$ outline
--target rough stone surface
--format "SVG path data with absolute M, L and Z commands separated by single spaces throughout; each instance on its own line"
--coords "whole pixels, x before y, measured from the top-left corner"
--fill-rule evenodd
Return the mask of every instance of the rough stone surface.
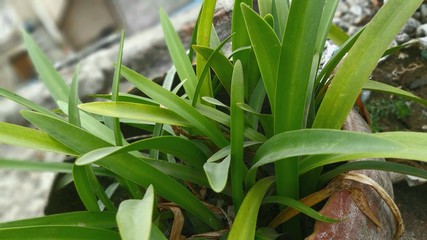
M 343 219 L 343 221 L 332 224 L 316 221 L 314 233 L 305 239 L 307 240 L 336 239 L 392 239 L 395 231 L 395 224 L 393 216 L 389 208 L 373 189 L 360 183 L 352 182 L 350 187 L 361 189 L 367 200 L 369 205 L 383 226 L 382 228 L 378 228 L 370 219 L 363 214 L 353 200 L 350 194 L 347 190 L 342 190 L 330 197 L 324 207 L 320 212 L 325 215 L 337 219 Z M 368 170 L 351 171 L 351 172 L 364 174 L 372 179 L 382 186 L 388 193 L 393 198 L 393 187 L 390 178 L 389 173 L 385 172 Z M 369 127 L 359 115 L 353 110 L 350 114 L 345 123 L 343 128 L 347 130 L 363 132 L 370 132 Z M 375 160 L 384 161 L 384 159 L 372 159 Z M 364 229 L 364 231 L 359 230 Z
M 4 169 L 0 169 L 0 222 L 29 218 L 43 215 L 43 211 L 46 204 L 55 174 L 47 172 L 37 172 L 17 171 Z M 1 158 L 20 161 L 21 160 L 30 160 L 44 162 L 59 162 L 64 160 L 64 156 L 54 153 L 48 153 L 36 150 L 26 149 L 15 147 L 0 145 Z

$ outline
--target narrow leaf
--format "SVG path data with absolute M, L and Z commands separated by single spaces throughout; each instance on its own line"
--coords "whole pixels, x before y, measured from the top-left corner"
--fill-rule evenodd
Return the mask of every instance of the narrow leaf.
M 94 102 L 90 103 L 80 104 L 79 108 L 87 112 L 105 116 L 116 117 L 127 119 L 131 119 L 155 123 L 160 123 L 181 126 L 191 126 L 187 121 L 174 112 L 170 110 L 156 106 L 150 105 L 122 102 Z
M 419 0 L 409 1 L 389 0 L 379 11 L 370 22 L 344 60 L 331 83 L 319 109 L 312 127 L 321 128 L 330 128 L 339 129 L 342 125 L 349 113 L 364 84 L 375 67 L 378 61 L 407 20 L 415 11 L 423 1 Z M 390 23 L 385 25 L 383 23 Z
M 182 185 L 162 172 L 143 161 L 130 154 L 121 154 L 116 156 L 103 159 L 97 162 L 99 165 L 124 178 L 134 182 L 142 186 L 147 187 L 152 184 L 160 196 L 176 203 L 199 218 L 212 228 L 217 229 L 221 228 L 221 224 L 217 218 L 191 193 Z M 54 138 L 66 145 L 71 146 L 81 154 L 83 154 L 98 148 L 108 147 L 112 145 L 79 128 L 54 118 L 36 112 L 25 111 L 23 113 L 24 117 L 36 126 L 49 134 Z M 56 130 L 61 128 L 61 132 Z
M 120 236 L 118 232 L 114 231 L 97 228 L 88 227 L 84 226 L 66 226 L 57 225 L 53 226 L 31 226 L 27 227 L 5 228 L 0 229 L 0 235 L 2 239 L 15 240 L 26 240 L 30 239 L 35 240 L 61 240 L 80 239 L 103 240 L 107 239 L 112 240 L 120 240 Z
M 0 122 L 0 143 L 16 146 L 42 150 L 45 151 L 56 152 L 74 156 L 78 154 L 73 150 L 64 145 L 48 135 L 48 134 L 33 129 L 12 124 L 3 122 Z
M 184 85 L 185 90 L 190 99 L 193 99 L 194 94 L 197 84 L 196 75 L 192 67 L 192 65 L 181 42 L 179 37 L 165 11 L 161 9 L 159 13 L 162 27 L 165 38 L 166 43 L 174 65 L 181 81 L 187 78 L 187 81 Z
M 272 109 L 274 109 L 275 90 L 277 74 L 281 45 L 279 40 L 271 27 L 262 18 L 246 5 L 242 5 L 242 9 L 244 18 L 254 52 L 257 59 L 261 74 Z
M 207 157 L 201 149 L 199 148 L 192 142 L 183 138 L 178 137 L 174 136 L 163 136 L 161 137 L 157 137 L 140 140 L 132 143 L 123 147 L 112 147 L 102 148 L 96 149 L 81 156 L 76 160 L 76 165 L 83 165 L 91 163 L 115 154 L 125 153 L 139 150 L 154 149 L 159 150 L 177 157 L 192 166 L 197 168 L 201 168 Z
M 0 228 L 13 228 L 20 227 L 43 226 L 51 226 L 58 225 L 58 223 L 63 226 L 82 226 L 111 229 L 117 226 L 115 218 L 116 214 L 117 213 L 105 211 L 103 212 L 73 212 L 57 214 L 46 216 L 15 221 L 0 223 Z
M 260 180 L 250 189 L 243 201 L 239 211 L 232 226 L 229 234 L 228 239 L 233 239 L 240 240 L 255 239 L 256 224 L 260 206 L 265 194 L 274 182 L 275 181 L 273 177 L 269 177 Z
M 168 91 L 160 86 L 139 74 L 129 69 L 130 68 L 122 67 L 122 75 L 147 95 L 182 117 L 188 121 L 193 126 L 202 133 L 209 137 L 217 146 L 222 147 L 228 145 L 228 142 L 223 135 L 213 123 L 200 114 L 200 113 L 184 100 Z
M 69 89 L 65 82 L 52 65 L 49 60 L 28 33 L 22 30 L 23 41 L 24 39 L 24 44 L 35 67 L 37 71 L 40 76 L 40 78 L 48 89 L 55 101 L 60 101 L 67 102 L 69 94 Z
M 376 81 L 370 80 L 369 80 L 364 83 L 363 89 L 381 92 L 384 93 L 391 94 L 403 97 L 407 99 L 421 104 L 427 106 L 427 100 L 421 98 L 411 93 L 396 87 L 394 87 L 390 85 Z

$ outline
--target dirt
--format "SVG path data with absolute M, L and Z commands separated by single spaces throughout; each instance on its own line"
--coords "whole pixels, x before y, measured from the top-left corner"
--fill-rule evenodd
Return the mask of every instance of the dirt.
M 410 131 L 427 132 L 427 107 L 402 98 L 380 93 L 372 93 L 366 105 L 370 112 L 371 126 L 374 131 Z M 427 63 L 426 52 L 421 51 L 417 46 L 414 46 L 395 53 L 379 64 L 372 75 L 372 79 L 397 87 L 410 92 L 424 99 L 427 99 Z M 402 239 L 406 240 L 421 239 L 427 239 L 427 202 L 425 198 L 427 195 L 427 184 L 414 187 L 409 187 L 405 181 L 394 184 L 395 201 L 401 212 L 406 229 L 404 237 Z
M 403 99 L 403 98 L 381 93 L 372 93 L 366 105 L 370 112 L 372 123 L 372 127 L 374 131 L 410 131 L 427 132 L 427 107 L 414 102 Z M 383 82 L 410 92 L 424 99 L 427 99 L 427 59 L 423 56 L 423 52 L 417 47 L 412 47 L 407 49 L 403 49 L 396 53 L 390 56 L 384 61 L 380 63 L 372 75 L 372 79 L 378 81 Z

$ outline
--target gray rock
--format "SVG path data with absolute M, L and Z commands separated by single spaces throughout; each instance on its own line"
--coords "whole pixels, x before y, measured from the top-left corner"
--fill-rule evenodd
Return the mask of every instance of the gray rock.
M 427 4 L 425 3 L 423 3 L 420 8 L 421 22 L 424 23 L 422 24 L 427 23 Z
M 29 218 L 43 215 L 43 210 L 48 198 L 55 174 L 47 172 L 38 172 L 16 171 L 5 169 L 0 169 L 0 222 Z M 56 162 L 64 160 L 64 156 L 59 154 L 52 153 L 48 153 L 36 150 L 0 145 L 1 158 L 19 161 L 25 159 L 36 161 L 49 162 Z
M 395 38 L 396 43 L 398 44 L 402 44 L 407 42 L 411 39 L 409 35 L 406 33 L 402 33 L 398 34 Z
M 419 21 L 413 18 L 410 18 L 402 29 L 401 32 L 405 33 L 409 35 L 413 35 L 417 30 L 417 28 L 422 24 Z
M 423 37 L 427 35 L 426 32 L 427 34 L 427 24 L 423 24 L 423 25 L 418 26 L 416 30 L 416 36 L 419 37 Z

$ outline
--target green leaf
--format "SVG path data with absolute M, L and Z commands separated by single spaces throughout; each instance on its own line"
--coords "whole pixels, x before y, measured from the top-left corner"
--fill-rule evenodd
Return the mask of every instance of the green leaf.
M 143 161 L 130 154 L 119 154 L 119 155 L 103 159 L 97 162 L 99 165 L 124 178 L 134 182 L 142 186 L 147 187 L 152 184 L 160 196 L 176 203 L 191 213 L 198 217 L 209 226 L 214 229 L 220 229 L 222 226 L 218 219 L 191 193 L 183 186 L 173 179 L 162 172 Z M 23 111 L 24 117 L 36 126 L 46 132 L 54 138 L 68 146 L 72 146 L 72 148 L 81 154 L 83 154 L 98 148 L 108 147 L 113 146 L 82 129 L 62 121 L 43 114 L 27 111 Z
M 93 211 L 97 212 L 101 211 L 97 201 L 96 195 L 93 189 L 92 183 L 89 176 L 90 169 L 91 171 L 90 166 L 80 166 L 74 165 L 73 168 L 73 176 L 74 184 L 76 188 L 77 192 L 85 207 L 88 211 Z
M 201 169 L 207 157 L 203 151 L 199 148 L 192 142 L 183 138 L 178 137 L 174 136 L 162 136 L 160 137 L 156 137 L 140 140 L 132 143 L 123 147 L 112 147 L 102 148 L 96 149 L 81 156 L 76 160 L 76 165 L 83 165 L 95 162 L 103 158 L 117 154 L 143 150 L 150 149 L 156 149 L 169 154 L 173 155 L 187 163 L 192 166 Z
M 203 116 L 194 108 L 184 100 L 168 91 L 160 86 L 141 75 L 130 69 L 123 66 L 122 71 L 122 75 L 131 82 L 138 88 L 151 98 L 160 103 L 169 109 L 173 111 L 189 122 L 193 126 L 203 134 L 207 136 L 211 141 L 219 147 L 223 147 L 229 144 L 223 135 L 214 124 Z
M 181 42 L 179 37 L 174 28 L 165 11 L 161 9 L 159 13 L 162 27 L 165 38 L 166 43 L 174 65 L 181 81 L 187 79 L 187 81 L 184 85 L 185 91 L 191 100 L 193 98 L 197 83 L 196 75 L 194 71 L 191 63 Z
M 204 47 L 195 45 L 191 47 L 206 60 L 212 58 L 210 65 L 215 72 L 216 75 L 227 92 L 230 93 L 231 79 L 233 68 L 233 67 L 232 63 L 228 60 L 226 56 L 219 52 L 215 52 L 215 50 L 207 47 Z
M 2 239 L 15 240 L 26 240 L 30 239 L 35 240 L 63 240 L 80 239 L 103 240 L 107 239 L 112 240 L 120 240 L 119 232 L 108 230 L 83 226 L 66 226 L 56 225 L 54 226 L 31 226 L 27 227 L 5 228 L 0 229 L 0 235 Z
M 250 44 L 248 33 L 245 27 L 245 23 L 242 12 L 242 5 L 246 5 L 252 8 L 253 2 L 252 0 L 237 0 L 235 1 L 234 2 L 234 6 L 232 14 L 231 33 L 235 33 L 232 38 L 232 51 L 236 51 L 238 49 L 242 47 L 249 46 Z M 240 52 L 235 55 L 234 60 L 241 60 L 244 64 L 242 65 L 246 65 L 246 61 L 244 60 L 245 52 Z
M 274 177 L 269 177 L 260 180 L 251 188 L 244 199 L 237 215 L 232 226 L 229 234 L 228 239 L 239 240 L 255 239 L 256 224 L 260 206 L 265 194 L 274 182 L 275 181 Z
M 59 116 L 55 114 L 51 111 L 48 109 L 43 107 L 16 94 L 12 92 L 2 88 L 0 88 L 0 96 L 6 97 L 7 98 L 19 104 L 35 111 L 49 115 L 60 118 L 59 117 Z
M 218 163 L 214 162 L 208 162 L 204 164 L 203 168 L 205 172 L 210 185 L 212 189 L 213 190 L 218 193 L 223 191 L 226 185 L 228 178 L 229 169 L 230 165 L 230 156 L 226 156 L 224 160 Z
M 206 102 L 219 107 L 223 107 L 224 108 L 229 109 L 229 106 L 226 105 L 220 101 L 214 98 L 208 97 L 202 97 L 202 99 Z
M 396 87 L 383 83 L 375 81 L 369 80 L 364 83 L 363 89 L 368 90 L 376 91 L 395 95 L 400 96 L 413 101 L 421 104 L 427 106 L 427 100 L 421 98 L 411 93 Z
M 357 161 L 349 162 L 343 165 L 341 165 L 326 173 L 320 176 L 318 186 L 321 186 L 340 174 L 354 170 L 364 169 L 385 171 L 399 173 L 407 175 L 416 176 L 422 178 L 427 179 L 427 171 L 419 168 L 413 167 L 405 164 L 393 163 L 395 162 L 382 161 L 368 160 L 366 161 Z
M 257 59 L 261 74 L 268 97 L 270 101 L 271 108 L 273 109 L 275 96 L 275 91 L 277 74 L 281 45 L 279 40 L 271 27 L 262 18 L 246 5 L 242 4 L 242 11 L 254 52 Z
M 136 95 L 128 93 L 119 93 L 117 100 L 119 102 L 128 102 L 145 104 L 152 105 L 159 105 L 158 103 L 153 100 L 146 97 L 143 97 Z M 94 94 L 89 96 L 97 98 L 107 99 L 111 100 L 111 94 Z
M 288 0 L 273 0 L 272 3 L 272 8 L 271 12 L 275 23 L 275 31 L 278 37 L 282 40 L 287 26 L 288 17 L 289 13 L 289 4 L 290 4 Z
M 111 95 L 111 99 L 113 102 L 117 101 L 118 96 L 120 89 L 120 78 L 121 74 L 120 74 L 122 62 L 123 49 L 124 43 L 124 37 L 125 35 L 124 30 L 122 30 L 118 56 L 117 58 L 116 65 L 117 67 L 115 68 L 112 86 Z M 123 145 L 123 138 L 122 133 L 120 127 L 120 123 L 118 118 L 113 118 L 112 120 L 112 124 L 111 128 L 112 128 L 114 132 L 115 140 L 116 145 L 120 146 Z
M 126 200 L 121 203 L 118 210 L 117 215 L 117 222 L 119 229 L 120 234 L 123 239 L 130 240 L 150 240 L 150 235 L 152 223 L 152 218 L 154 203 L 154 190 L 151 184 L 147 189 L 145 194 L 142 200 Z
M 230 35 L 221 42 L 217 48 L 213 51 L 211 55 L 207 58 L 199 54 L 196 55 L 200 58 L 204 60 L 204 66 L 200 71 L 197 76 L 197 81 L 198 81 L 195 93 L 194 95 L 195 99 L 192 100 L 192 106 L 195 106 L 199 97 L 200 91 L 202 91 L 202 87 L 205 85 L 204 82 L 206 80 L 210 80 L 210 66 L 214 59 L 216 54 L 219 53 L 222 48 L 228 41 L 233 35 Z M 211 83 L 210 83 L 204 87 L 207 89 L 203 91 L 206 93 L 210 93 L 211 89 Z M 207 96 L 209 97 L 213 94 L 211 94 Z M 206 95 L 202 95 L 202 97 L 204 96 Z
M 69 89 L 65 82 L 52 65 L 49 60 L 28 33 L 22 30 L 23 41 L 24 39 L 24 44 L 35 67 L 41 79 L 49 90 L 52 96 L 56 101 L 60 101 L 67 102 L 69 94 Z
M 62 144 L 51 137 L 47 134 L 33 129 L 12 124 L 3 122 L 0 122 L 0 143 L 16 146 L 35 149 L 52 152 L 56 152 L 74 156 L 78 154 L 73 150 Z
M 202 46 L 209 47 L 211 38 L 211 30 L 213 22 L 213 18 L 215 10 L 216 0 L 207 0 L 203 2 L 201 12 L 198 19 L 197 40 L 197 45 Z M 197 83 L 199 86 L 201 83 L 201 87 L 198 87 L 200 90 L 200 95 L 203 96 L 213 97 L 211 78 L 209 71 L 204 77 L 202 73 L 207 64 L 207 60 L 206 60 L 200 55 L 196 53 L 196 63 Z M 195 92 L 194 98 L 198 98 L 195 101 L 193 98 L 193 107 L 196 101 L 199 101 L 199 97 Z M 218 51 L 222 48 L 219 46 Z M 197 87 L 196 91 L 197 93 Z
M 263 202 L 264 204 L 271 203 L 276 203 L 293 208 L 305 214 L 310 217 L 319 221 L 330 223 L 335 223 L 340 221 L 340 220 L 327 217 L 327 216 L 323 215 L 309 207 L 298 201 L 290 198 L 278 196 L 270 196 L 265 198 Z
M 114 144 L 115 143 L 114 138 L 114 134 L 112 130 L 106 126 L 90 115 L 83 111 L 79 111 L 79 114 L 82 127 L 87 130 L 94 135 L 112 144 Z M 64 112 L 68 112 L 69 105 L 67 103 L 60 101 L 57 102 L 57 103 L 60 109 Z
M 330 29 L 329 32 L 328 36 L 334 44 L 340 46 L 343 44 L 350 38 L 346 32 L 341 29 L 341 28 L 334 24 L 332 24 Z
M 260 146 L 254 158 L 254 164 L 249 171 L 249 181 L 253 181 L 255 171 L 257 167 L 280 160 L 279 159 L 297 156 L 309 156 L 300 161 L 300 173 L 304 173 L 312 169 L 332 163 L 337 162 L 355 159 L 368 158 L 397 158 L 410 159 L 422 161 L 427 161 L 427 134 L 423 133 L 409 132 L 401 132 L 379 133 L 372 134 L 338 130 L 316 129 L 307 129 L 301 130 L 291 131 L 279 134 L 271 138 Z
M 312 127 L 319 128 L 329 128 L 340 129 L 352 108 L 364 84 L 387 48 L 402 27 L 423 1 L 419 0 L 410 1 L 390 0 L 378 12 L 367 26 L 342 63 L 329 87 L 318 111 Z
M 242 166 L 244 166 L 243 157 L 244 128 L 245 124 L 244 119 L 244 112 L 237 104 L 244 102 L 244 76 L 241 62 L 238 59 L 235 64 L 232 78 L 230 119 L 230 140 L 231 152 L 230 156 L 231 160 L 231 179 L 233 198 L 233 203 L 235 211 L 237 212 L 240 206 L 244 196 L 243 187 L 243 182 L 244 174 Z
M 105 116 L 137 120 L 146 122 L 159 123 L 181 126 L 191 126 L 191 124 L 180 116 L 174 112 L 168 109 L 162 108 L 158 106 L 148 105 L 135 103 L 121 102 L 93 102 L 91 103 L 80 104 L 79 108 L 87 112 Z
M 78 65 L 77 68 L 74 73 L 70 90 L 70 93 L 68 103 L 69 103 L 68 108 L 68 112 L 69 122 L 74 125 L 79 127 L 81 126 L 81 122 L 78 108 L 77 106 L 80 102 L 78 92 L 78 76 L 80 67 Z
M 0 168 L 7 169 L 19 170 L 35 172 L 35 171 L 40 172 L 47 172 L 68 173 L 72 173 L 72 169 L 73 165 L 72 163 L 58 162 L 42 162 L 27 160 L 18 160 L 4 159 L 0 159 Z M 96 175 L 103 176 L 113 177 L 112 173 L 105 169 L 97 167 L 94 167 L 94 171 Z
M 264 17 L 268 14 L 271 14 L 272 12 L 272 0 L 258 0 L 258 5 L 259 11 L 261 16 Z
M 0 228 L 15 228 L 20 227 L 43 226 L 52 226 L 56 225 L 69 226 L 84 226 L 98 228 L 104 228 L 111 229 L 117 226 L 115 218 L 116 214 L 117 213 L 105 211 L 103 212 L 73 212 L 57 214 L 46 216 L 15 221 L 0 223 Z
M 275 103 L 273 112 L 274 126 L 274 133 L 278 134 L 282 132 L 304 128 L 306 127 L 313 91 L 315 76 L 321 52 L 317 52 L 316 43 L 319 32 L 319 28 L 322 15 L 325 4 L 325 0 L 318 0 L 316 1 L 292 1 L 290 9 L 282 47 L 280 53 L 276 86 Z M 277 178 L 276 187 L 278 195 L 292 198 L 299 199 L 299 190 L 298 157 L 275 162 L 275 173 Z M 289 230 L 293 231 L 291 234 L 298 238 L 297 234 L 301 234 L 298 229 L 299 225 L 295 220 L 293 225 L 289 225 Z
M 279 234 L 274 230 L 276 229 L 266 227 L 262 227 L 257 229 L 256 232 L 255 240 L 274 240 L 281 236 L 283 234 Z

